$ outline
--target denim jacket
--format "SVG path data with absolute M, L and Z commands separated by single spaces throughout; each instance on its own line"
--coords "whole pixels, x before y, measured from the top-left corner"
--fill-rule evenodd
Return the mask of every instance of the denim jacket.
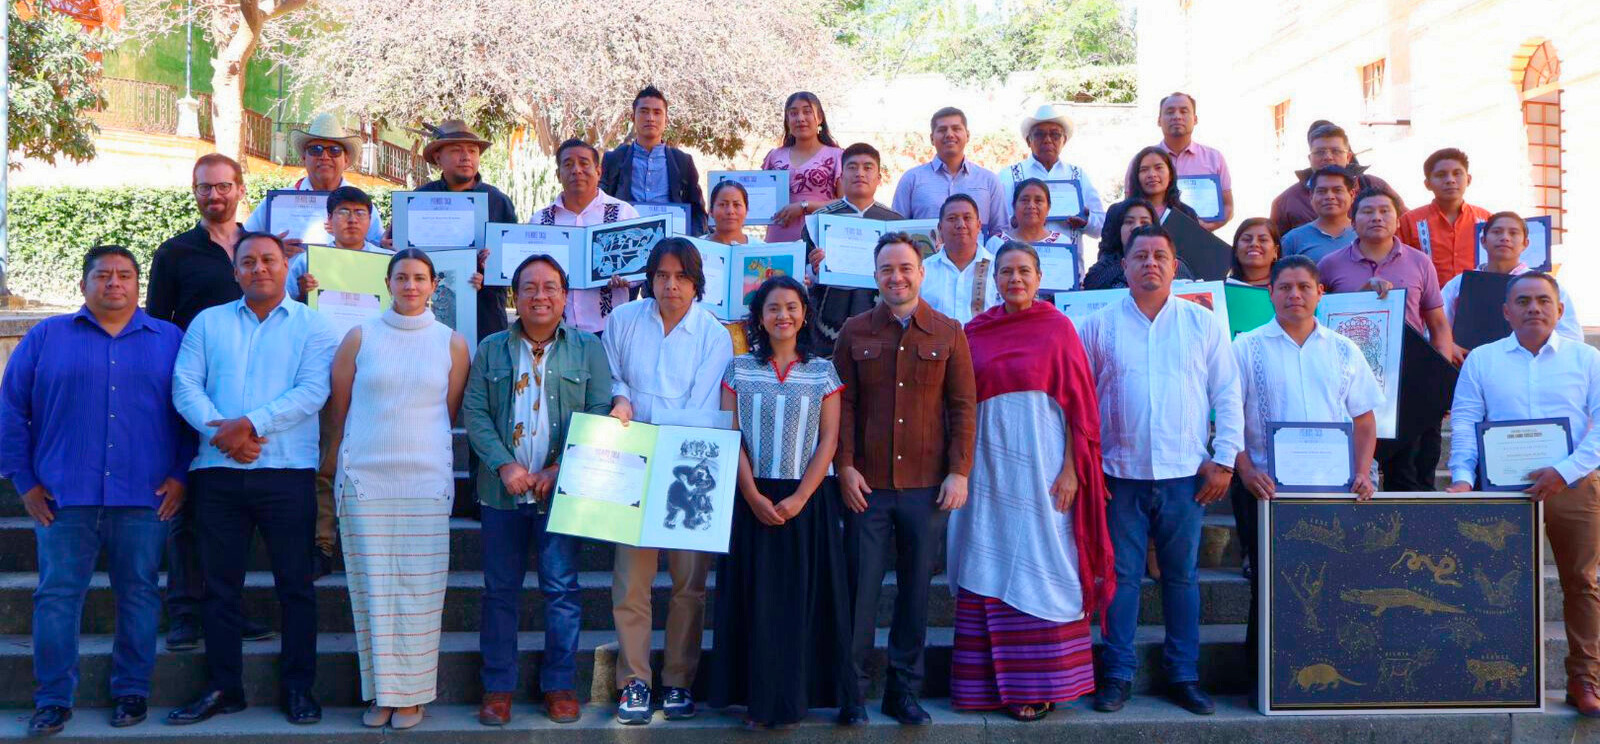
M 514 412 L 513 386 L 524 337 L 520 323 L 513 323 L 509 329 L 489 335 L 479 345 L 464 395 L 463 416 L 471 448 L 479 459 L 476 488 L 478 501 L 486 507 L 509 510 L 517 508 L 515 497 L 506 492 L 498 473 L 499 468 L 516 460 L 511 446 Z M 545 386 L 549 404 L 545 406 L 550 418 L 550 448 L 540 468 L 557 461 L 564 447 L 570 413 L 581 412 L 604 415 L 610 411 L 612 378 L 605 353 L 598 337 L 564 323 L 557 329 L 557 338 L 546 356 Z

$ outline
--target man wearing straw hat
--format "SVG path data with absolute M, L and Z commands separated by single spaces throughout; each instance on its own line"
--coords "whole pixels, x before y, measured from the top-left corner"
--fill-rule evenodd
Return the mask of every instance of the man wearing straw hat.
M 481 156 L 492 143 L 473 132 L 463 121 L 453 119 L 429 128 L 432 137 L 422 152 L 424 160 L 439 169 L 441 177 L 419 187 L 417 191 L 477 192 L 486 194 L 488 203 L 488 221 L 494 223 L 517 223 L 518 219 L 514 203 L 504 192 L 484 182 L 479 170 Z M 477 315 L 478 340 L 508 328 L 505 288 L 484 286 L 478 290 Z M 479 251 L 479 271 L 483 271 L 487 251 Z
M 343 176 L 362 145 L 360 134 L 350 132 L 338 124 L 333 114 L 323 113 L 315 116 L 304 129 L 292 129 L 289 133 L 289 147 L 301 155 L 306 174 L 289 187 L 296 190 L 330 192 L 342 186 L 350 185 Z M 264 201 L 257 205 L 244 223 L 244 232 L 266 232 L 268 228 Z M 384 228 L 380 219 L 374 214 L 368 232 L 368 241 L 379 244 L 384 236 Z M 294 251 L 299 249 L 299 240 L 284 240 Z
M 1008 220 L 1012 217 L 1015 184 L 1030 178 L 1052 181 L 1076 180 L 1082 189 L 1082 208 L 1078 214 L 1062 219 L 1052 219 L 1047 222 L 1047 228 L 1068 237 L 1072 244 L 1080 247 L 1082 233 L 1099 238 L 1105 218 L 1105 208 L 1098 192 L 1083 169 L 1062 159 L 1062 150 L 1075 134 L 1075 125 L 1063 105 L 1049 103 L 1040 106 L 1031 114 L 1022 119 L 1020 131 L 1031 152 L 1029 157 L 998 172 Z

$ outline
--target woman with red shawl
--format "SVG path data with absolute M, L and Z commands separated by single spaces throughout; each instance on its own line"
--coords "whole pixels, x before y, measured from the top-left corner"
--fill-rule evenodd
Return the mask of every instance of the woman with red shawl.
M 1050 304 L 1035 301 L 1041 278 L 1037 252 L 1027 244 L 1010 240 L 999 249 L 994 262 L 996 282 L 1005 302 L 972 319 L 965 327 L 973 357 L 979 403 L 976 450 L 967 505 L 949 517 L 948 572 L 957 600 L 951 691 L 953 707 L 959 710 L 1005 710 L 1017 720 L 1040 720 L 1057 704 L 1095 691 L 1089 617 L 1108 602 L 1115 585 L 1112 548 L 1106 524 L 1107 491 L 1101 467 L 1100 422 L 1096 392 L 1083 347 L 1071 322 Z

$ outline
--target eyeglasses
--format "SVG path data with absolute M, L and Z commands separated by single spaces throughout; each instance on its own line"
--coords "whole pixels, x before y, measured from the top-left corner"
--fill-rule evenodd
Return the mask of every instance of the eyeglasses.
M 213 192 L 220 196 L 227 196 L 233 191 L 235 184 L 231 182 L 213 183 L 198 183 L 194 185 L 193 190 L 195 194 L 202 197 Z
M 311 157 L 319 157 L 326 154 L 331 157 L 339 157 L 345 154 L 346 150 L 342 145 L 335 144 L 333 145 L 313 144 L 305 147 L 304 151 L 305 155 Z
M 369 210 L 361 209 L 339 208 L 334 211 L 333 215 L 338 218 L 348 220 L 353 218 L 358 219 L 366 219 L 370 214 Z
M 1030 133 L 1031 138 L 1037 140 L 1058 142 L 1066 140 L 1063 132 L 1055 131 L 1049 131 L 1035 130 Z
M 1349 153 L 1349 150 L 1342 148 L 1320 148 L 1310 151 L 1313 156 L 1324 158 L 1332 158 L 1341 157 Z

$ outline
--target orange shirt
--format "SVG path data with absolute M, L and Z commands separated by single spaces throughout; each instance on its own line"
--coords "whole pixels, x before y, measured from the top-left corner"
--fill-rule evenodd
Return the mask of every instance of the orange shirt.
M 1486 221 L 1491 213 L 1483 208 L 1464 203 L 1454 224 L 1447 220 L 1435 201 L 1407 212 L 1399 220 L 1397 235 L 1402 243 L 1416 247 L 1429 256 L 1434 266 L 1441 286 L 1460 273 L 1474 269 L 1479 263 L 1477 256 L 1477 232 L 1479 223 Z

